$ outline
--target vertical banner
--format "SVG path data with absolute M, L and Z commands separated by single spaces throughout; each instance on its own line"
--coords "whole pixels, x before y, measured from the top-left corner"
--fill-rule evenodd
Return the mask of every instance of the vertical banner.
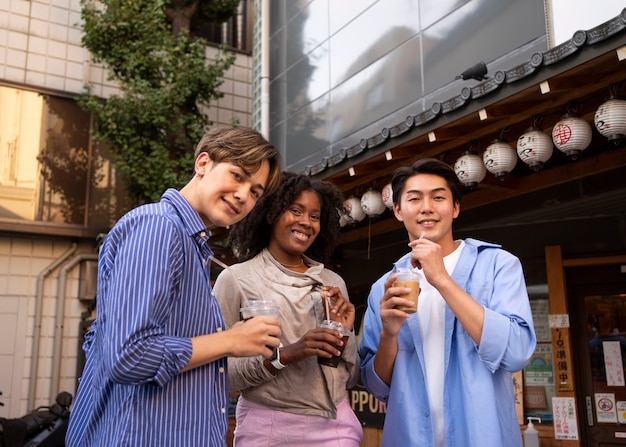
M 566 397 L 563 398 L 553 397 L 552 401 L 554 420 L 554 425 L 555 439 L 559 440 L 579 440 L 577 423 L 575 402 L 574 398 Z
M 605 367 L 607 386 L 625 386 L 623 361 L 621 353 L 621 346 L 620 341 L 604 341 L 602 342 L 604 357 Z
M 554 372 L 557 391 L 573 391 L 573 387 L 571 357 L 571 353 L 569 333 L 569 325 L 566 327 L 555 327 L 552 324 L 552 344 L 554 359 Z

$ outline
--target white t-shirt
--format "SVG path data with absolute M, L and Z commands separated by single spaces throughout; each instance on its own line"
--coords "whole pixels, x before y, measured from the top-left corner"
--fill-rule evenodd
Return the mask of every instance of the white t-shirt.
M 445 447 L 445 430 L 443 410 L 444 366 L 445 313 L 446 303 L 437 290 L 427 282 L 422 271 L 422 279 L 420 283 L 421 290 L 419 295 L 417 316 L 419 322 L 420 334 L 423 344 L 426 378 L 426 385 L 428 393 L 436 447 Z M 450 254 L 444 257 L 444 263 L 447 273 L 451 274 L 457 263 L 465 243 L 461 240 L 459 246 Z

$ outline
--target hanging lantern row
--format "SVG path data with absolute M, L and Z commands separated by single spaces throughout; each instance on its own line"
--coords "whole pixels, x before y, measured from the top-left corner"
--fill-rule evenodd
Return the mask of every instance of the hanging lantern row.
M 382 214 L 386 208 L 393 209 L 393 204 L 391 184 L 386 184 L 380 192 L 374 189 L 368 190 L 360 199 L 353 196 L 343 202 L 344 212 L 340 214 L 340 226 L 343 227 L 349 224 L 359 222 L 368 217 L 374 217 Z
M 550 158 L 555 147 L 575 161 L 590 144 L 592 137 L 591 125 L 575 113 L 569 112 L 561 117 L 560 121 L 556 123 L 550 136 L 537 126 L 530 127 L 519 137 L 515 149 L 504 139 L 495 139 L 485 150 L 482 157 L 471 151 L 466 152 L 454 163 L 454 170 L 462 184 L 469 189 L 475 189 L 485 177 L 487 171 L 499 179 L 503 179 L 515 168 L 518 158 L 535 171 L 539 171 Z M 360 199 L 353 196 L 344 201 L 344 212 L 340 213 L 340 223 L 341 227 L 362 221 L 367 217 L 374 217 L 382 214 L 387 209 L 393 209 L 393 192 L 390 182 L 379 191 L 370 188 Z M 599 133 L 613 143 L 618 144 L 626 138 L 626 101 L 611 96 L 595 111 L 594 124 Z
M 466 152 L 455 162 L 454 169 L 461 183 L 468 189 L 475 189 L 480 182 L 485 178 L 485 169 L 501 180 L 513 170 L 518 158 L 535 171 L 539 171 L 550 158 L 555 147 L 573 160 L 577 159 L 590 144 L 592 139 L 592 128 L 590 124 L 575 113 L 569 112 L 561 117 L 560 121 L 556 123 L 552 130 L 551 136 L 547 134 L 538 126 L 529 127 L 518 139 L 515 149 L 503 139 L 496 139 L 486 148 L 481 159 L 478 155 L 472 152 Z M 626 101 L 612 96 L 595 111 L 594 124 L 599 133 L 615 144 L 619 143 L 626 138 Z

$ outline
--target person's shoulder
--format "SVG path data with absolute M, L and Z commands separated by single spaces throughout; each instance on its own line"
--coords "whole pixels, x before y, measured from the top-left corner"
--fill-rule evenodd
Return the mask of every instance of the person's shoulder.
M 259 266 L 259 262 L 258 255 L 254 257 L 245 261 L 237 262 L 231 264 L 228 269 L 224 269 L 220 274 L 225 273 L 225 276 L 241 279 L 241 278 L 249 276 L 256 272 L 260 272 L 263 270 Z
M 340 277 L 340 274 L 333 270 L 332 267 L 328 267 L 327 265 L 322 265 L 322 274 L 327 275 L 331 275 L 336 277 Z
M 331 280 L 335 283 L 345 283 L 345 282 L 342 276 L 336 272 L 327 267 L 324 267 L 322 271 L 322 276 Z
M 517 256 L 503 248 L 500 244 L 482 241 L 475 239 L 469 238 L 464 240 L 465 245 L 471 249 L 476 251 L 477 255 L 482 255 L 482 257 L 488 256 L 501 262 L 506 262 L 510 261 L 512 262 L 519 261 Z
M 126 232 L 137 229 L 143 226 L 152 224 L 155 221 L 163 219 L 162 213 L 159 213 L 155 203 L 147 204 L 141 205 L 129 211 L 125 214 L 114 224 L 109 233 L 121 232 Z
M 468 246 L 477 248 L 478 249 L 500 249 L 503 247 L 499 244 L 493 243 L 480 240 L 472 238 L 466 238 L 468 239 L 464 239 L 464 243 Z

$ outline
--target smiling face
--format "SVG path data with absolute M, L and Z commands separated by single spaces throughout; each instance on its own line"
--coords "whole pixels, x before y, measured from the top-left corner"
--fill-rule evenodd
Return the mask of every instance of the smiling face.
M 433 174 L 418 174 L 407 178 L 406 183 L 400 197 L 399 204 L 394 204 L 394 214 L 399 221 L 403 222 L 411 240 L 418 239 L 423 232 L 425 238 L 437 243 L 441 246 L 445 255 L 451 253 L 455 248 L 452 231 L 453 220 L 459 215 L 460 207 L 459 203 L 454 201 L 453 195 L 444 178 Z
M 321 206 L 317 193 L 311 190 L 305 190 L 300 193 L 293 203 L 289 205 L 273 225 L 268 248 L 273 257 L 280 262 L 289 263 L 299 260 L 302 254 L 312 245 L 320 230 Z
M 180 192 L 198 213 L 207 227 L 215 226 L 226 227 L 243 219 L 252 209 L 264 192 L 269 176 L 269 163 L 265 160 L 256 172 L 248 172 L 241 167 L 227 162 L 213 162 L 207 153 L 201 153 L 196 160 L 194 177 Z

